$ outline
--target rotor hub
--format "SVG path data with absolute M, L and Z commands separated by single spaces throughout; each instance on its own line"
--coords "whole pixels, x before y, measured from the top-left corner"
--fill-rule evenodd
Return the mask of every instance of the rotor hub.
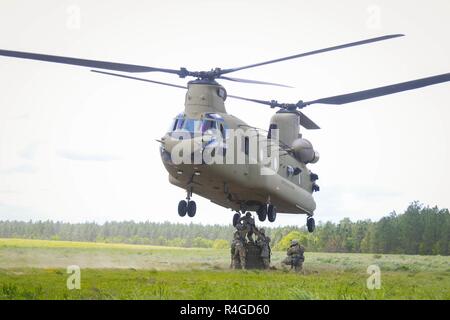
M 204 80 L 213 81 L 218 78 L 222 75 L 222 69 L 220 68 L 216 68 L 212 69 L 209 71 L 190 71 L 183 67 L 181 67 L 179 72 L 178 74 L 180 78 L 184 78 L 188 76 L 193 77 L 198 79 L 196 80 Z
M 304 108 L 308 104 L 300 100 L 295 104 L 283 103 L 279 103 L 279 102 L 275 100 L 271 100 L 270 103 L 270 107 L 273 108 L 279 108 L 283 110 L 290 111 L 295 111 L 295 110 Z

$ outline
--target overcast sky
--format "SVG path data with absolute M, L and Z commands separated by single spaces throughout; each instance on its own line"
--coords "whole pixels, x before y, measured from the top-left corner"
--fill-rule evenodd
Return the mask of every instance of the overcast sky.
M 448 0 L 418 1 L 204 1 L 122 1 L 0 0 L 0 48 L 171 68 L 185 67 L 204 70 L 216 67 L 233 67 L 387 34 L 404 33 L 405 37 L 243 71 L 233 76 L 291 84 L 295 89 L 224 83 L 230 94 L 289 102 L 314 99 L 450 72 L 449 16 L 450 4 Z M 183 110 L 185 91 L 91 73 L 85 68 L 0 57 L 0 219 L 49 219 L 75 222 L 117 220 L 229 223 L 233 213 L 197 196 L 197 216 L 193 219 L 177 217 L 177 202 L 185 197 L 185 192 L 169 184 L 167 174 L 160 160 L 157 140 L 165 133 L 173 117 Z M 305 109 L 305 113 L 321 126 L 322 130 L 302 132 L 322 155 L 320 161 L 310 167 L 319 174 L 321 191 L 315 194 L 317 205 L 316 220 L 378 219 L 393 210 L 401 213 L 412 200 L 442 207 L 450 207 L 450 125 L 450 83 L 337 107 L 318 105 Z M 228 100 L 227 111 L 255 126 L 268 129 L 269 120 L 274 111 L 251 103 Z M 276 224 L 305 224 L 305 216 L 279 215 Z M 141 75 L 148 78 L 182 84 L 187 82 L 174 76 L 154 73 Z

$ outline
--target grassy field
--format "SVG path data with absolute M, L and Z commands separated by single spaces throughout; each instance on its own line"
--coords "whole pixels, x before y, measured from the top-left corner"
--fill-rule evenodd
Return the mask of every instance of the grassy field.
M 193 249 L 135 245 L 13 239 L 0 239 L 0 299 L 445 299 L 450 300 L 450 257 L 394 255 L 313 253 L 305 253 L 304 274 L 297 274 L 281 269 L 280 262 L 284 257 L 284 252 L 274 252 L 272 261 L 277 270 L 265 271 L 251 271 L 229 270 L 229 250 Z M 367 266 L 377 264 L 381 270 L 381 290 L 370 290 L 366 288 Z M 66 283 L 68 276 L 66 269 L 68 265 L 78 265 L 81 269 L 81 290 L 67 290 Z

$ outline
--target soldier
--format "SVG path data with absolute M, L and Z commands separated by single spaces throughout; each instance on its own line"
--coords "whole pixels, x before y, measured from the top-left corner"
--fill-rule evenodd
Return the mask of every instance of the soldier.
M 253 243 L 254 241 L 252 237 L 253 233 L 257 231 L 257 229 L 255 225 L 255 221 L 252 217 L 250 212 L 246 212 L 245 216 L 239 218 L 238 223 L 236 226 L 236 228 L 241 231 L 240 232 L 243 237 L 247 236 L 248 240 Z
M 245 269 L 246 267 L 246 250 L 244 244 L 245 239 L 242 239 L 238 231 L 237 230 L 234 234 L 234 238 L 231 246 L 231 250 L 232 268 L 237 269 L 241 268 Z
M 235 235 L 237 233 L 243 239 L 245 239 L 247 233 L 247 229 L 245 225 L 242 223 L 238 222 L 235 227 L 236 229 Z
M 304 260 L 304 251 L 305 251 L 304 247 L 299 244 L 297 240 L 292 240 L 290 246 L 287 251 L 287 256 L 282 262 L 283 264 L 290 265 L 296 272 L 302 270 L 302 268 Z
M 271 254 L 270 241 L 271 241 L 270 237 L 269 237 L 265 235 L 265 231 L 266 230 L 262 229 L 258 232 L 257 231 L 258 236 L 257 240 L 257 244 L 261 249 L 261 257 L 263 264 L 264 269 L 269 269 L 270 265 L 270 258 Z

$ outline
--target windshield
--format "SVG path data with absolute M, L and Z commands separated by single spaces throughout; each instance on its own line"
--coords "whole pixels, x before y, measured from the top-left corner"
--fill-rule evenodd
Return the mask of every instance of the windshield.
M 192 134 L 194 133 L 198 134 L 213 133 L 218 130 L 223 134 L 224 128 L 223 123 L 218 124 L 218 121 L 209 119 L 200 120 L 196 120 L 187 118 L 176 118 L 171 127 L 169 132 L 178 132 L 183 131 L 188 132 Z
M 201 121 L 184 118 L 182 119 L 176 119 L 173 132 L 174 131 L 182 131 L 182 130 L 190 132 L 198 132 L 200 127 Z
M 203 120 L 201 124 L 201 132 L 204 133 L 208 131 L 209 130 L 213 130 L 217 129 L 217 122 L 215 121 L 207 120 Z

